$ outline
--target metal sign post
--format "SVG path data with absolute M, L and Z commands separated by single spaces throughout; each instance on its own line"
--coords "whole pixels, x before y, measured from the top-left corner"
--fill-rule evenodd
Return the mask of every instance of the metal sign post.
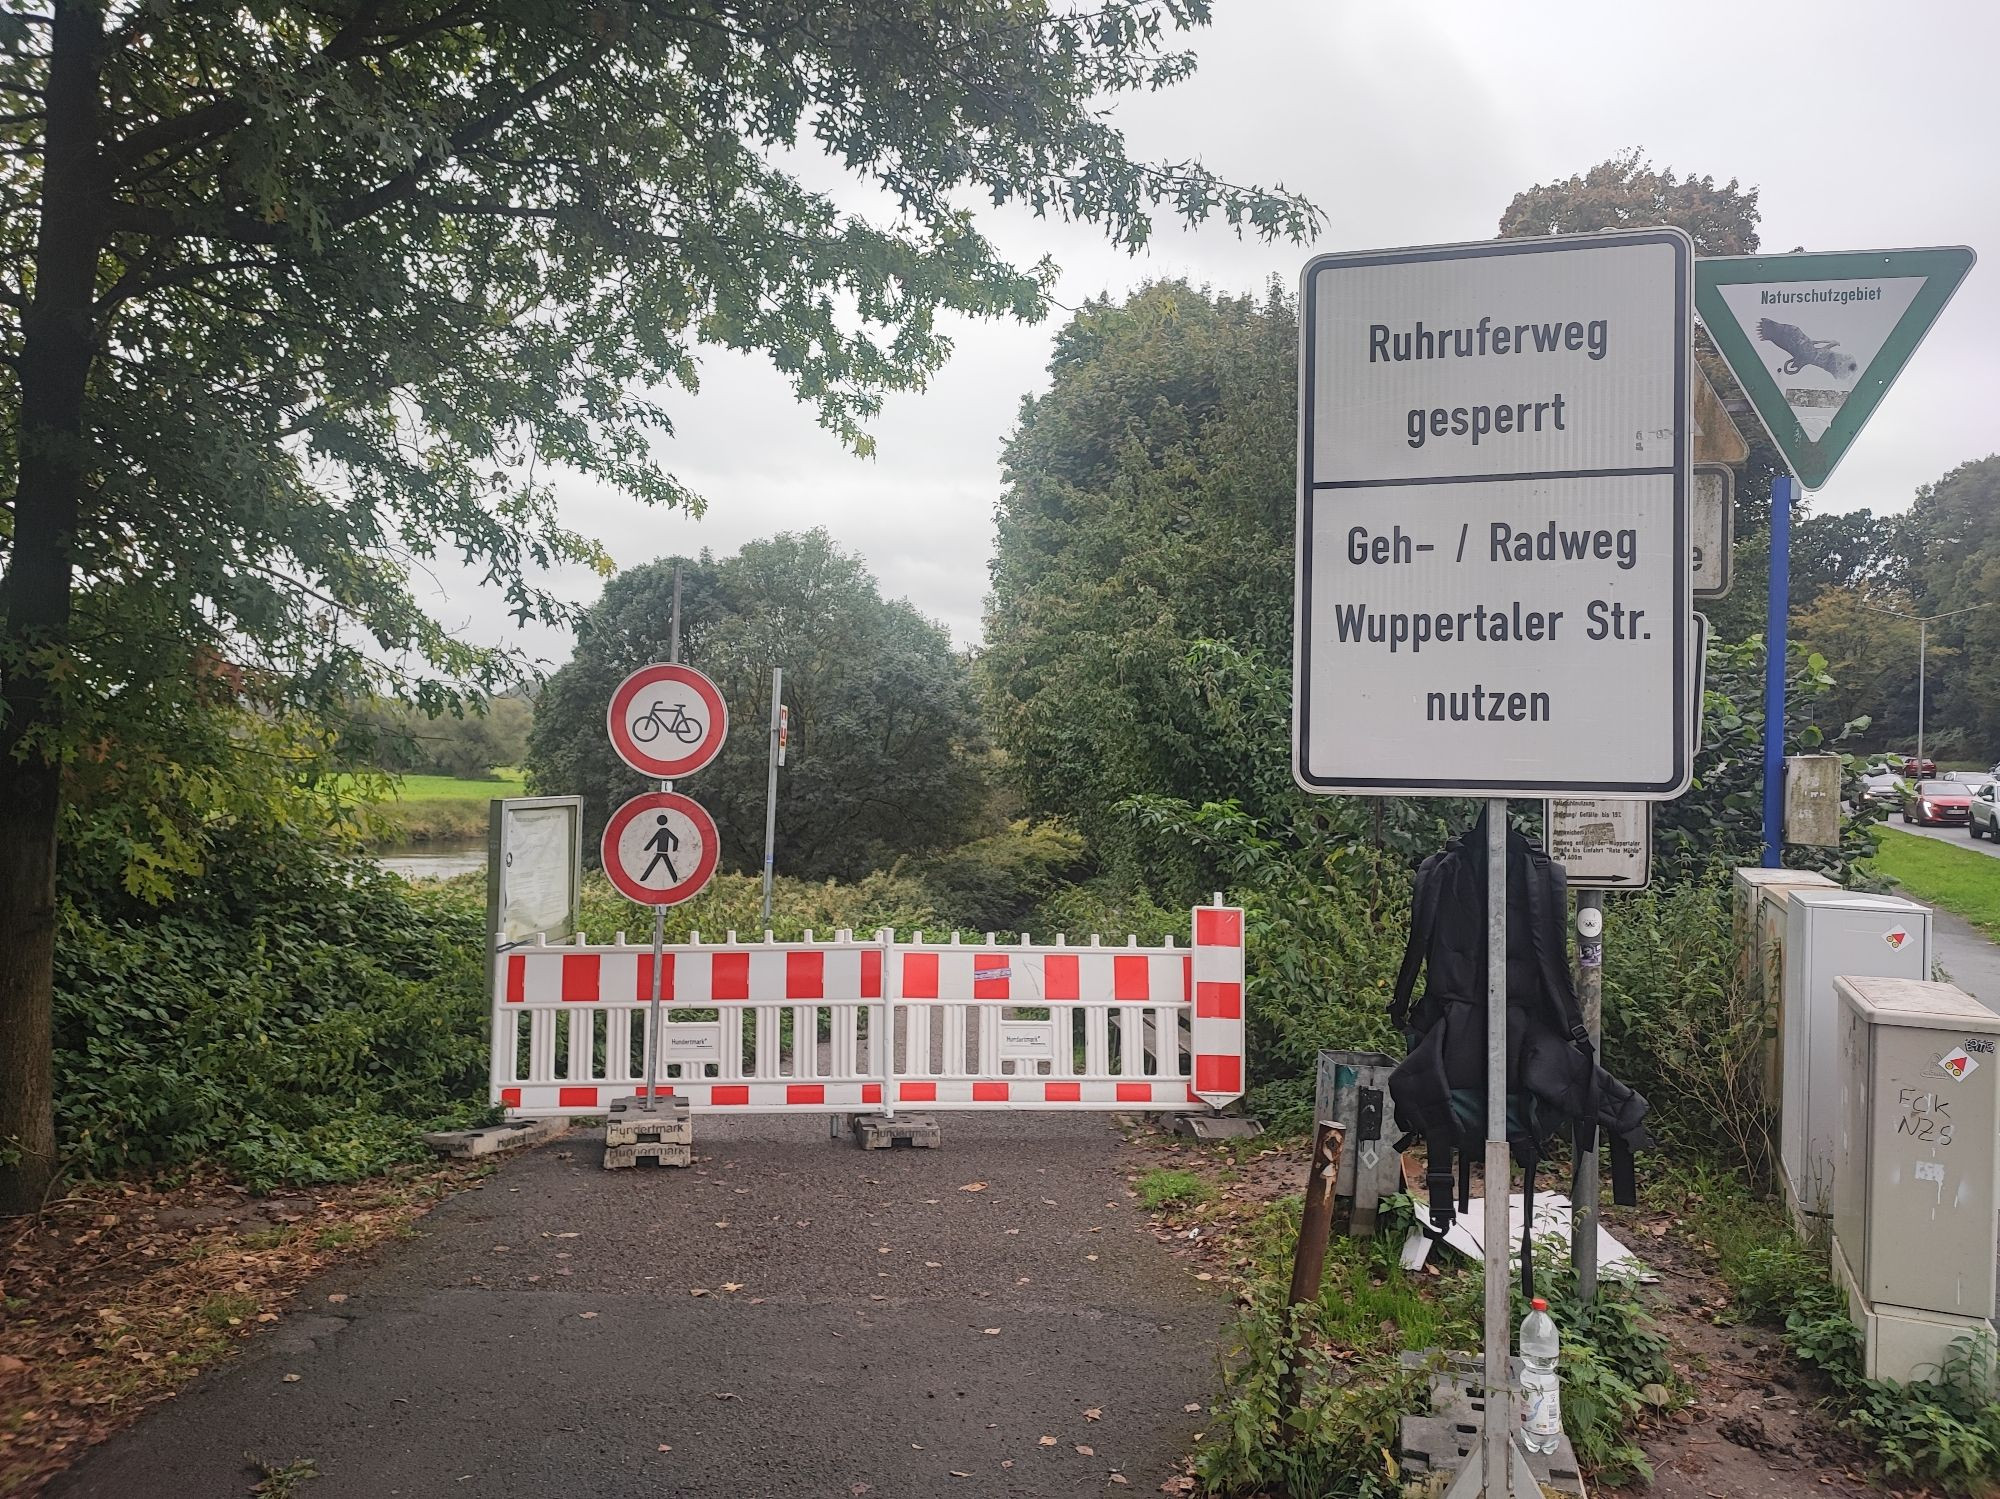
M 1594 1055 L 1602 1055 L 1603 890 L 1578 889 L 1576 899 L 1577 961 L 1579 999 Z M 1576 1271 L 1579 1301 L 1588 1306 L 1596 1298 L 1598 1271 L 1598 1234 L 1601 1207 L 1600 1158 L 1594 1150 L 1579 1157 L 1571 1224 L 1572 1263 Z
M 770 926 L 774 869 L 775 819 L 778 773 L 782 759 L 784 728 L 784 711 L 781 703 L 782 687 L 782 667 L 773 667 L 772 678 L 769 757 L 767 780 L 767 800 L 762 885 L 762 922 L 767 931 Z
M 1479 1462 L 1461 1469 L 1452 1499 L 1526 1499 L 1537 1490 L 1516 1434 L 1510 1373 L 1506 937 L 1506 797 L 1591 795 L 1655 800 L 1678 796 L 1690 777 L 1692 244 L 1677 228 L 1326 256 L 1308 263 L 1302 285 L 1293 770 L 1308 792 L 1477 796 L 1485 800 L 1488 840 L 1488 1050 L 1485 1170 L 1485 1415 Z

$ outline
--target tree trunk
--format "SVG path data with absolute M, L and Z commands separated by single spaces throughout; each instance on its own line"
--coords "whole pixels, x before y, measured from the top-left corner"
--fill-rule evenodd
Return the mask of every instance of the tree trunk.
M 86 479 L 85 394 L 97 343 L 92 306 L 103 233 L 103 188 L 97 134 L 103 16 L 91 0 L 71 0 L 53 7 L 43 175 L 33 297 L 22 319 L 19 473 L 4 622 L 0 622 L 0 1213 L 36 1211 L 45 1199 L 55 1168 L 51 1061 L 52 987 L 56 900 L 55 869 L 63 716 L 57 672 L 68 647 L 74 540 Z

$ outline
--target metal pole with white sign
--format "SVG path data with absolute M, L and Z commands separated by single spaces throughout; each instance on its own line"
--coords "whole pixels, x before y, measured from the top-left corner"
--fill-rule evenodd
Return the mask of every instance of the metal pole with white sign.
M 1506 1036 L 1506 798 L 1582 795 L 1654 800 L 1677 796 L 1689 781 L 1691 243 L 1679 229 L 1332 255 L 1307 264 L 1301 291 L 1300 468 L 1295 609 L 1294 776 L 1308 792 L 1477 796 L 1485 800 L 1488 838 L 1488 1037 Z M 1500 1499 L 1534 1492 L 1514 1430 L 1510 1369 L 1506 1045 L 1489 1046 L 1485 1182 L 1485 1429 L 1480 1462 L 1463 1470 L 1452 1494 Z
M 773 667 L 767 782 L 767 801 L 762 883 L 762 924 L 768 931 L 771 916 L 774 864 L 775 815 L 778 777 L 781 756 L 784 721 L 784 711 L 781 703 L 782 685 L 782 667 Z
M 1597 889 L 1578 889 L 1576 898 L 1577 970 L 1579 1001 L 1594 1054 L 1601 1054 L 1604 892 Z M 1600 1158 L 1595 1150 L 1581 1154 L 1577 1163 L 1575 1200 L 1571 1212 L 1571 1247 L 1579 1302 L 1587 1306 L 1596 1300 L 1598 1276 L 1598 1235 L 1601 1211 Z M 1596 1120 L 1588 1126 L 1595 1131 Z

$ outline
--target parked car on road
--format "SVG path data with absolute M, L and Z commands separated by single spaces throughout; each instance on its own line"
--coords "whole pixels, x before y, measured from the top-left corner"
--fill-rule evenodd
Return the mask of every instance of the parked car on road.
M 1968 810 L 1968 834 L 1973 839 L 1990 838 L 2000 843 L 2000 782 L 1989 780 L 1985 785 L 1975 790 L 1969 799 Z
M 1865 800 L 1900 805 L 1903 795 L 1901 778 L 1890 770 L 1865 774 L 1863 781 Z
M 1901 774 L 1907 778 L 1934 777 L 1938 774 L 1936 762 L 1929 758 L 1919 759 L 1912 757 L 1905 757 L 1901 763 Z
M 1920 781 L 1903 796 L 1901 812 L 1903 822 L 1927 826 L 1966 823 L 1969 817 L 1969 788 L 1954 782 L 1933 779 Z

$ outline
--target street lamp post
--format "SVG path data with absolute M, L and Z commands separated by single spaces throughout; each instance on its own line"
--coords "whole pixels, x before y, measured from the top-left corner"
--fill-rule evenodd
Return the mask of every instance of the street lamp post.
M 1926 693 L 1927 629 L 1929 623 L 1963 615 L 2000 604 L 2000 599 L 1928 616 L 1916 616 L 1877 605 L 1864 603 L 1861 607 L 1910 622 L 1918 623 L 1920 631 L 1919 658 L 1918 706 L 1915 759 L 1921 764 L 1923 759 Z

